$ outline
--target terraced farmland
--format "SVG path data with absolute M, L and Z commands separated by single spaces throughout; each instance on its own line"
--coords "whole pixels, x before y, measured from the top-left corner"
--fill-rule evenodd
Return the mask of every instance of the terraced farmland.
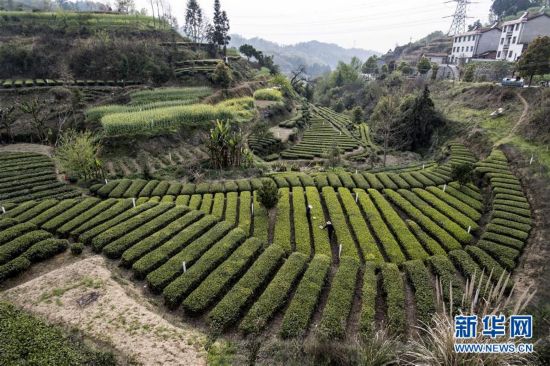
M 81 195 L 78 191 L 57 180 L 56 172 L 54 164 L 52 160 L 46 156 L 32 153 L 0 153 L 0 205 L 12 204 L 35 200 L 41 200 L 49 198 L 59 198 L 59 199 L 76 197 Z
M 479 186 L 448 181 L 451 164 L 475 161 L 475 157 L 461 145 L 453 144 L 449 163 L 428 169 L 403 173 L 328 174 L 312 176 L 304 174 L 277 174 L 268 178 L 194 184 L 138 180 L 119 180 L 92 188 L 99 197 L 80 200 L 53 200 L 10 207 L 0 220 L 1 237 L 11 245 L 0 244 L 0 253 L 6 253 L 7 264 L 17 259 L 27 266 L 29 242 L 19 247 L 11 241 L 16 232 L 38 232 L 38 238 L 68 238 L 84 243 L 131 270 L 136 278 L 144 280 L 152 292 L 161 294 L 168 307 L 182 309 L 185 318 L 201 317 L 206 325 L 218 331 L 235 330 L 244 335 L 267 332 L 285 338 L 304 337 L 313 334 L 334 339 L 348 338 L 360 333 L 368 336 L 385 323 L 391 333 L 404 336 L 418 320 L 426 321 L 437 308 L 433 282 L 439 279 L 446 288 L 452 284 L 455 296 L 460 299 L 465 279 L 483 271 L 492 276 L 487 280 L 494 282 L 514 270 L 531 228 L 530 209 L 518 180 L 513 176 L 502 153 L 495 150 L 488 159 L 475 165 L 492 192 L 487 198 Z M 262 179 L 273 179 L 279 187 L 280 197 L 275 214 L 271 215 L 258 203 L 255 191 L 262 185 Z M 331 236 L 323 226 L 330 219 L 336 232 Z M 312 205 L 309 216 L 305 208 Z

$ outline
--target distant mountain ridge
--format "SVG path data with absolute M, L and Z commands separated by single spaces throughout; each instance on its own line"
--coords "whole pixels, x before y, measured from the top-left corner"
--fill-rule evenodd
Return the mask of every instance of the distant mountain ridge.
M 340 60 L 347 63 L 355 56 L 364 61 L 373 55 L 380 55 L 380 53 L 375 51 L 356 48 L 348 49 L 342 47 L 335 44 L 314 41 L 304 42 L 292 45 L 282 45 L 257 37 L 248 39 L 234 33 L 231 37 L 230 46 L 237 48 L 244 44 L 249 44 L 268 55 L 274 55 L 274 60 L 281 68 L 281 72 L 288 73 L 303 63 L 306 66 L 308 74 L 312 77 L 318 76 L 335 68 Z

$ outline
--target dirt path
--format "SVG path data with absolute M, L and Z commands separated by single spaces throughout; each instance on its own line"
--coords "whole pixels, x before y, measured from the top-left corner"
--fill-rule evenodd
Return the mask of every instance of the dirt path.
M 517 97 L 520 99 L 524 107 L 522 113 L 520 117 L 516 123 L 512 128 L 507 136 L 504 137 L 495 143 L 495 147 L 502 145 L 510 141 L 514 135 L 523 124 L 527 122 L 527 118 L 530 108 L 530 106 L 526 99 L 518 92 L 516 92 Z
M 183 324 L 174 325 L 156 313 L 150 304 L 143 300 L 138 291 L 132 284 L 113 276 L 106 264 L 105 259 L 100 256 L 94 256 L 51 272 L 3 292 L 0 297 L 44 317 L 49 321 L 78 329 L 91 338 L 111 345 L 128 359 L 144 365 L 206 365 L 206 353 L 203 347 L 205 335 Z M 78 304 L 87 299 L 88 304 Z

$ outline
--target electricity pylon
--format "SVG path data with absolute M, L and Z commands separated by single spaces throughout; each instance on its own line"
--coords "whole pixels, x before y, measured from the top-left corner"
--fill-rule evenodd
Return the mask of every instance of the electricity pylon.
M 457 6 L 455 12 L 451 17 L 453 17 L 453 21 L 447 35 L 451 36 L 463 33 L 466 31 L 467 7 L 472 2 L 469 0 L 451 0 L 450 2 L 456 2 Z

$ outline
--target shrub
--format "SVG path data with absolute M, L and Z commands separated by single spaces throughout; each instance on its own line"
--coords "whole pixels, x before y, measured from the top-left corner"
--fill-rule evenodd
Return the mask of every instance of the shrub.
M 254 99 L 258 100 L 277 101 L 282 101 L 283 97 L 282 93 L 278 90 L 274 89 L 259 89 L 254 92 Z
M 121 200 L 117 201 L 108 208 L 99 212 L 93 216 L 87 217 L 87 214 L 93 211 L 93 209 L 86 214 L 80 216 L 74 219 L 79 221 L 74 229 L 70 229 L 70 235 L 75 236 L 87 231 L 108 221 L 128 210 L 133 206 L 131 200 Z M 96 208 L 101 205 L 103 204 L 99 204 Z
M 52 237 L 51 233 L 41 230 L 34 230 L 13 238 L 14 239 L 3 244 L 0 248 L 0 266 L 7 263 L 21 254 L 38 242 Z
M 348 227 L 343 210 L 336 194 L 336 193 L 332 187 L 323 187 L 322 193 L 330 218 L 335 230 L 338 244 L 343 246 L 342 247 L 341 257 L 347 256 L 359 258 L 353 237 Z
M 261 188 L 257 192 L 258 196 L 258 200 L 262 205 L 264 207 L 269 210 L 277 206 L 280 196 L 278 189 L 274 182 L 271 180 L 264 180 Z
M 246 233 L 250 233 L 251 229 L 251 207 L 252 199 L 250 191 L 244 191 L 240 193 L 239 200 L 239 219 L 238 226 L 246 232 Z
M 432 255 L 443 255 L 447 253 L 440 245 L 437 241 L 433 239 L 426 233 L 425 233 L 417 223 L 411 220 L 406 220 L 406 222 L 409 227 L 414 234 L 422 244 L 426 250 L 428 252 Z
M 191 225 L 154 250 L 142 257 L 132 265 L 132 269 L 133 269 L 137 278 L 143 278 L 152 271 L 162 265 L 171 257 L 182 250 L 190 242 L 200 237 L 217 222 L 216 218 L 212 216 L 205 216 L 205 217 Z
M 207 251 L 215 244 L 228 234 L 232 227 L 228 222 L 220 222 L 211 228 L 206 232 L 191 243 L 178 253 L 169 259 L 159 267 L 147 275 L 147 281 L 152 290 L 156 292 L 160 292 L 172 281 L 183 272 L 182 264 L 185 260 L 187 265 L 191 266 Z M 153 246 L 150 248 L 155 248 L 159 246 L 152 242 Z
M 238 193 L 236 192 L 230 192 L 226 194 L 226 205 L 225 216 L 224 220 L 229 222 L 233 225 L 237 225 L 238 203 Z
M 355 258 L 347 257 L 343 257 L 340 262 L 338 269 L 333 279 L 326 305 L 325 306 L 318 329 L 320 337 L 326 339 L 335 339 L 342 338 L 345 334 L 347 326 L 347 321 L 351 311 L 360 263 Z
M 430 323 L 432 315 L 435 311 L 435 303 L 434 292 L 432 287 L 429 273 L 422 261 L 418 260 L 404 262 L 403 266 L 408 279 L 414 291 L 415 302 L 417 317 L 421 325 L 426 325 Z
M 377 286 L 376 265 L 371 262 L 365 262 L 365 270 L 363 278 L 362 295 L 362 302 L 360 320 L 360 331 L 365 337 L 369 337 L 374 333 L 375 327 L 376 299 L 377 293 Z
M 311 251 L 309 223 L 306 216 L 306 201 L 303 187 L 294 187 L 292 191 L 294 226 L 294 233 L 296 248 L 297 251 L 309 255 Z
M 396 264 L 392 263 L 388 263 L 381 266 L 382 285 L 382 289 L 386 299 L 388 325 L 390 332 L 397 335 L 402 334 L 405 328 L 405 291 L 402 277 Z
M 80 243 L 75 243 L 70 246 L 71 253 L 74 255 L 78 255 L 82 254 L 82 253 L 84 249 L 84 245 Z
M 280 198 L 279 202 L 277 206 L 277 212 L 274 231 L 273 243 L 278 245 L 289 253 L 292 251 L 292 245 L 291 240 L 290 205 L 289 188 L 281 188 L 279 194 Z
M 54 232 L 64 224 L 70 220 L 78 216 L 88 210 L 93 208 L 97 204 L 101 201 L 96 198 L 88 198 L 80 202 L 71 208 L 41 225 L 43 229 L 48 230 L 46 231 Z
M 207 320 L 212 328 L 219 331 L 223 329 L 237 321 L 246 305 L 250 304 L 256 294 L 271 277 L 274 271 L 278 269 L 284 255 L 284 250 L 276 245 L 271 245 L 265 250 L 246 273 L 215 307 L 208 315 Z
M 316 255 L 310 263 L 302 279 L 299 284 L 290 304 L 286 311 L 282 322 L 280 334 L 284 338 L 300 336 L 304 334 L 311 319 L 318 303 L 330 268 L 330 260 L 327 256 L 321 255 Z
M 315 247 L 315 254 L 322 254 L 330 257 L 332 255 L 331 246 L 328 236 L 327 231 L 322 229 L 319 226 L 325 225 L 325 217 L 318 190 L 314 187 L 310 186 L 305 189 L 306 193 L 307 203 L 312 206 L 311 213 L 311 224 L 313 236 L 313 240 Z
M 289 257 L 257 301 L 255 302 L 242 321 L 239 328 L 246 333 L 256 333 L 264 329 L 268 321 L 272 318 L 276 311 L 284 305 L 294 285 L 303 272 L 308 261 L 309 257 L 302 253 L 295 252 Z
M 261 205 L 258 200 L 258 192 L 254 192 L 254 206 L 253 235 L 259 239 L 267 241 L 268 239 L 268 230 L 269 224 L 268 219 L 268 215 L 267 211 L 264 206 Z
M 227 235 L 213 246 L 197 261 L 188 269 L 186 273 L 182 274 L 167 286 L 163 291 L 163 295 L 166 303 L 170 306 L 176 306 L 204 280 L 217 266 L 230 256 L 233 251 L 245 240 L 246 234 L 238 228 L 233 230 Z

